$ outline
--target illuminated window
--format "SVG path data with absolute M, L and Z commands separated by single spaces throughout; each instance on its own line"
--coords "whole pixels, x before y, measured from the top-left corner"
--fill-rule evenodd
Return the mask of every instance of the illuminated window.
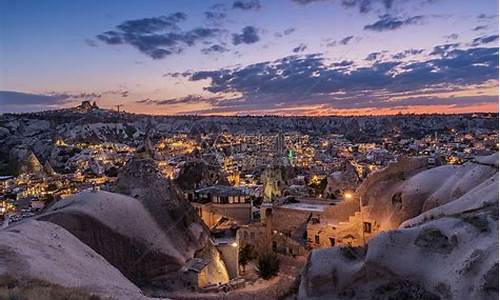
M 363 225 L 363 231 L 366 233 L 371 233 L 372 229 L 371 227 L 371 223 L 369 222 L 364 222 Z

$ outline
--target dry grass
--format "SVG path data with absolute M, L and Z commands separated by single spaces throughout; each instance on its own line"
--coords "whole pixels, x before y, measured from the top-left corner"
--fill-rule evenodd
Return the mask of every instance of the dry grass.
M 101 300 L 102 298 L 77 288 L 69 288 L 37 279 L 19 279 L 8 277 L 0 277 L 0 300 L 33 300 L 31 299 L 41 300 Z

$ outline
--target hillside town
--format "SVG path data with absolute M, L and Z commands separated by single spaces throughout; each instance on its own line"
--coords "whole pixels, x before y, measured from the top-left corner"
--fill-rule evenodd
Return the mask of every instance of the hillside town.
M 73 131 L 66 140 L 56 130 L 47 144 L 50 149 L 50 155 L 37 155 L 29 145 L 19 145 L 6 156 L 11 158 L 2 170 L 0 197 L 2 220 L 8 215 L 11 222 L 32 216 L 54 201 L 82 191 L 105 188 L 116 178 L 119 169 L 139 151 L 147 151 L 166 178 L 178 181 L 186 197 L 196 205 L 201 202 L 233 204 L 232 196 L 243 198 L 249 209 L 240 225 L 247 225 L 252 220 L 261 218 L 260 203 L 296 201 L 318 206 L 318 211 L 354 196 L 354 192 L 362 181 L 370 174 L 403 157 L 423 157 L 429 168 L 445 164 L 462 164 L 478 156 L 488 155 L 498 151 L 498 130 L 482 128 L 470 129 L 451 128 L 422 135 L 418 138 L 399 134 L 381 138 L 375 136 L 365 142 L 356 142 L 339 133 L 323 134 L 307 134 L 297 131 L 285 131 L 243 134 L 226 131 L 211 133 L 184 132 L 162 134 L 148 123 L 143 134 L 134 135 L 134 139 L 112 140 L 109 133 L 92 142 L 85 136 L 75 136 Z M 95 103 L 85 102 L 73 109 L 76 113 L 85 115 L 95 113 L 114 114 L 100 109 Z M 15 119 L 28 123 L 33 122 L 32 115 L 24 119 L 14 116 L 3 116 L 3 132 L 10 132 Z M 499 119 L 491 115 L 467 116 L 482 120 Z M 12 138 L 6 134 L 2 138 L 7 141 Z M 104 131 L 99 131 L 93 136 L 99 136 Z M 106 130 L 113 131 L 111 123 Z M 211 197 L 220 197 L 215 200 L 206 199 Z
M 499 1 L 485 0 L 186 0 L 104 1 L 18 0 L 0 2 L 0 300 L 477 300 L 499 300 Z
M 123 184 L 126 172 L 128 180 L 137 177 L 133 185 L 154 173 L 160 185 L 172 185 L 182 199 L 188 202 L 207 232 L 225 268 L 227 275 L 213 275 L 213 258 L 197 257 L 187 261 L 185 268 L 196 274 L 191 290 L 169 291 L 151 287 L 147 289 L 152 295 L 189 299 L 193 294 L 236 293 L 250 287 L 261 290 L 270 285 L 281 286 L 275 293 L 282 293 L 294 285 L 311 250 L 338 246 L 353 249 L 366 246 L 370 239 L 383 232 L 395 229 L 404 221 L 416 216 L 417 212 L 387 217 L 388 211 L 402 209 L 406 197 L 403 191 L 390 194 L 390 208 L 372 204 L 370 199 L 384 190 L 375 191 L 373 185 L 382 180 L 407 180 L 416 174 L 444 166 L 485 165 L 498 169 L 494 162 L 479 162 L 476 157 L 487 157 L 498 153 L 498 129 L 459 127 L 424 133 L 419 135 L 399 133 L 383 137 L 373 136 L 361 142 L 349 137 L 340 130 L 325 134 L 296 131 L 259 132 L 254 127 L 250 133 L 223 131 L 161 133 L 161 124 L 148 120 L 141 131 L 126 123 L 119 124 L 124 128 L 128 126 L 130 138 L 121 138 L 114 124 L 87 123 L 88 128 L 107 128 L 94 132 L 89 140 L 89 134 L 68 134 L 66 124 L 52 125 L 53 132 L 43 151 L 31 145 L 21 145 L 8 150 L 10 159 L 0 178 L 0 225 L 7 229 L 23 220 L 42 218 L 65 201 L 83 193 L 114 192 Z M 35 121 L 34 117 L 46 118 L 42 115 L 3 115 L 0 129 L 6 142 L 16 137 L 8 135 L 17 130 L 22 134 Z M 266 282 L 257 272 L 260 259 L 270 252 L 279 256 L 281 271 L 278 282 Z M 85 102 L 69 113 L 87 117 L 93 114 L 116 114 L 98 108 L 96 104 Z M 492 118 L 498 120 L 498 115 L 462 115 L 463 119 L 487 121 Z M 68 110 L 57 112 L 64 116 Z

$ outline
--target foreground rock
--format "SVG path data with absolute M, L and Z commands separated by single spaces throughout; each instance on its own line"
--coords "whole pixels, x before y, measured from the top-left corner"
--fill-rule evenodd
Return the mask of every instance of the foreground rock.
M 364 205 L 378 206 L 369 217 L 372 222 L 378 222 L 383 231 L 371 239 L 366 247 L 353 248 L 337 247 L 312 251 L 300 282 L 299 299 L 498 299 L 498 154 L 461 166 L 445 166 L 423 171 L 417 168 L 413 175 L 405 173 L 399 180 L 379 174 L 380 180 L 373 180 L 361 194 Z M 387 230 L 392 226 L 401 226 L 394 230 Z M 395 192 L 398 196 L 393 202 Z
M 42 280 L 67 287 L 79 288 L 102 296 L 120 299 L 144 299 L 141 290 L 132 283 L 116 268 L 107 262 L 104 258 L 63 228 L 50 222 L 30 220 L 0 231 L 0 277 L 7 277 L 25 280 L 30 279 Z

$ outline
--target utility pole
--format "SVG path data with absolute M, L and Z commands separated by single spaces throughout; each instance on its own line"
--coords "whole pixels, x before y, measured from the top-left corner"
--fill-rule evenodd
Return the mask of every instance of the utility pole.
M 118 120 L 115 124 L 115 129 L 117 138 L 119 136 L 118 131 L 118 123 L 120 120 L 120 107 L 121 107 L 125 106 L 123 104 L 120 104 L 116 105 L 116 106 L 118 114 Z

